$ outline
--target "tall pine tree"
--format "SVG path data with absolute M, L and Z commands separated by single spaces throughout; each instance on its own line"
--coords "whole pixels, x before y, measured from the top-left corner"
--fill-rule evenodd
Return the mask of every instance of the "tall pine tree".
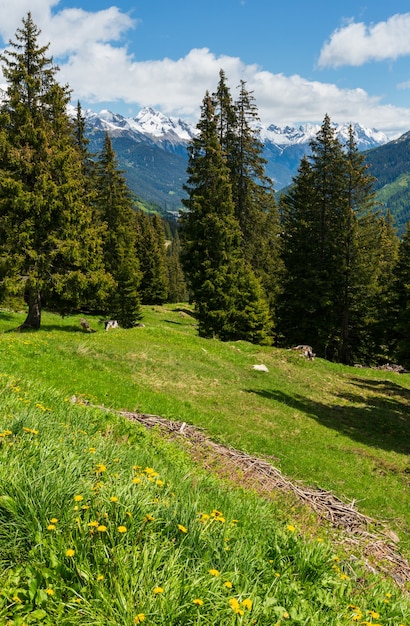
M 263 296 L 263 291 L 248 262 L 243 257 L 241 249 L 241 232 L 234 213 L 229 169 L 225 161 L 218 135 L 217 119 L 212 99 L 207 92 L 202 105 L 200 121 L 197 126 L 199 133 L 193 140 L 189 149 L 188 182 L 186 188 L 188 197 L 184 202 L 186 210 L 182 217 L 182 260 L 191 293 L 196 306 L 200 334 L 207 337 L 217 337 L 223 340 L 243 339 L 255 342 L 267 341 L 270 329 L 268 309 Z
M 119 168 L 117 159 L 108 132 L 105 137 L 104 147 L 99 157 L 97 176 L 97 203 L 99 219 L 105 226 L 104 243 L 104 258 L 105 266 L 116 282 L 116 286 L 106 305 L 108 315 L 117 320 L 122 327 L 129 328 L 134 327 L 141 317 L 139 288 L 141 280 L 141 275 L 136 250 L 136 219 L 132 204 L 131 196 L 124 177 Z
M 75 143 L 72 124 L 67 114 L 70 93 L 67 87 L 60 86 L 55 78 L 58 69 L 47 55 L 48 46 L 39 46 L 38 39 L 40 32 L 29 13 L 16 33 L 16 38 L 0 57 L 7 86 L 6 97 L 0 109 L 0 279 L 4 292 L 23 294 L 28 306 L 28 315 L 22 327 L 39 328 L 41 323 L 41 311 L 44 303 L 63 313 L 79 307 L 88 290 L 93 290 L 95 300 L 101 301 L 106 295 L 112 281 L 104 271 L 102 263 L 101 231 L 94 224 L 91 208 L 83 198 L 85 184 L 80 155 Z
M 378 275 L 377 254 L 379 250 L 377 218 L 374 211 L 373 179 L 368 175 L 363 156 L 358 153 L 351 128 L 346 150 L 337 138 L 327 115 L 319 132 L 311 144 L 311 156 L 304 158 L 292 187 L 282 198 L 282 206 L 284 233 L 283 240 L 283 257 L 286 270 L 283 291 L 280 301 L 280 329 L 286 343 L 311 343 L 320 356 L 348 363 L 365 355 L 371 340 L 371 308 L 374 303 Z

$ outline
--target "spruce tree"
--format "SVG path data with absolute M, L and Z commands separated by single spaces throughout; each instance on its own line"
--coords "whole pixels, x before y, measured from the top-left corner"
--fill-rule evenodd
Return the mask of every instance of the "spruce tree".
M 187 288 L 181 263 L 181 245 L 178 230 L 176 230 L 167 248 L 167 257 L 166 255 L 168 278 L 168 296 L 167 301 L 173 303 L 184 302 L 188 300 Z
M 48 46 L 38 46 L 38 37 L 40 32 L 29 13 L 22 23 L 8 49 L 0 56 L 7 85 L 6 96 L 0 110 L 0 279 L 4 292 L 24 295 L 28 308 L 27 318 L 22 326 L 26 328 L 39 328 L 41 323 L 41 311 L 44 304 L 64 313 L 80 307 L 86 293 L 92 289 L 96 302 L 104 299 L 112 283 L 110 276 L 105 273 L 102 262 L 101 231 L 94 223 L 91 208 L 82 195 L 85 184 L 80 155 L 75 145 L 72 125 L 67 113 L 70 92 L 66 86 L 60 86 L 56 79 L 58 69 L 47 55 Z
M 397 344 L 396 353 L 398 362 L 405 367 L 410 368 L 410 220 L 406 226 L 406 231 L 399 245 L 398 258 L 395 270 L 395 285 L 392 300 L 392 307 L 395 312 L 395 324 L 394 331 Z
M 197 126 L 199 133 L 193 140 L 189 149 L 188 178 L 186 189 L 188 197 L 184 202 L 186 211 L 182 216 L 182 262 L 197 312 L 199 332 L 204 337 L 217 337 L 223 340 L 234 339 L 244 339 L 258 343 L 267 340 L 270 329 L 270 323 L 267 305 L 263 297 L 263 291 L 248 262 L 243 257 L 241 249 L 241 232 L 234 213 L 229 169 L 224 158 L 218 136 L 217 121 L 212 100 L 207 92 L 202 105 L 200 121 Z
M 165 235 L 162 221 L 157 215 L 151 216 L 141 211 L 137 211 L 137 244 L 136 248 L 142 274 L 140 289 L 142 304 L 162 304 L 167 300 L 168 290 L 168 279 L 166 259 Z
M 108 132 L 105 136 L 104 146 L 98 160 L 97 181 L 97 213 L 105 228 L 104 238 L 104 260 L 105 266 L 116 282 L 116 287 L 106 304 L 106 311 L 111 318 L 116 319 L 123 328 L 130 328 L 136 325 L 141 316 L 139 287 L 141 279 L 141 275 L 136 250 L 136 219 L 132 204 L 130 193 L 124 177 L 120 169 Z
M 250 264 L 256 276 L 260 278 L 265 291 L 265 297 L 269 303 L 272 318 L 275 310 L 281 269 L 279 251 L 279 227 L 278 212 L 272 182 L 265 173 L 266 160 L 263 156 L 263 146 L 258 128 L 259 116 L 253 94 L 247 90 L 245 81 L 241 81 L 238 99 L 233 103 L 226 81 L 225 73 L 221 72 L 217 91 L 215 95 L 218 135 L 225 161 L 229 167 L 235 213 L 240 226 L 241 234 L 241 246 L 245 258 Z
M 311 144 L 311 155 L 303 159 L 298 173 L 291 188 L 282 198 L 283 228 L 283 257 L 286 270 L 283 291 L 280 300 L 280 329 L 285 343 L 310 343 L 318 354 L 327 358 L 349 363 L 368 354 L 376 348 L 372 344 L 371 330 L 378 272 L 378 220 L 374 210 L 373 179 L 368 175 L 363 156 L 358 153 L 351 128 L 346 150 L 337 138 L 328 116 L 326 116 L 319 132 Z

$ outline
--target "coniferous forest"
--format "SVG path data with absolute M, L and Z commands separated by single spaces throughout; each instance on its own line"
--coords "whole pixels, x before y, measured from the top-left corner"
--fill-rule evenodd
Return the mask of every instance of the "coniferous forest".
M 25 304 L 27 315 L 23 329 L 39 329 L 42 307 L 64 314 L 76 311 L 93 312 L 117 320 L 124 329 L 134 327 L 142 317 L 141 305 L 189 300 L 194 304 L 200 336 L 225 340 L 241 340 L 282 347 L 311 344 L 317 356 L 348 364 L 371 364 L 395 361 L 410 367 L 410 225 L 399 241 L 391 218 L 380 214 L 375 198 L 375 183 L 351 132 L 345 145 L 337 139 L 329 116 L 325 115 L 320 131 L 312 141 L 310 156 L 303 158 L 293 182 L 277 203 L 272 182 L 266 175 L 263 147 L 257 131 L 258 112 L 254 97 L 242 80 L 234 98 L 222 69 L 215 92 L 204 94 L 197 135 L 189 147 L 188 176 L 179 224 L 171 224 L 137 209 L 107 134 L 101 154 L 90 154 L 80 103 L 74 122 L 67 113 L 71 89 L 58 83 L 58 69 L 48 55 L 48 46 L 38 45 L 39 30 L 28 13 L 0 60 L 7 85 L 6 97 L 0 107 L 0 301 L 9 306 Z

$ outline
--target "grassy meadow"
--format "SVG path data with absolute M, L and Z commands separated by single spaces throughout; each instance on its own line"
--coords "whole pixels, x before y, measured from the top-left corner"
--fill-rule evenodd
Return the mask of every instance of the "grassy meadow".
M 77 316 L 62 318 L 45 312 L 41 330 L 34 333 L 11 332 L 25 316 L 0 310 L 0 624 L 126 626 L 135 624 L 172 626 L 256 624 L 260 626 L 369 624 L 385 626 L 410 625 L 410 596 L 392 580 L 366 568 L 359 554 L 352 555 L 343 542 L 343 534 L 310 514 L 289 496 L 274 493 L 269 500 L 239 486 L 239 476 L 229 481 L 200 468 L 180 443 L 96 406 L 158 415 L 201 427 L 213 440 L 269 460 L 292 480 L 330 490 L 342 499 L 354 500 L 360 512 L 383 521 L 399 538 L 398 550 L 410 557 L 410 375 L 346 367 L 317 359 L 310 363 L 294 352 L 236 342 L 223 343 L 197 337 L 194 318 L 188 306 L 170 306 L 144 308 L 144 327 L 106 332 L 98 318 L 88 318 L 96 333 L 83 333 Z M 264 363 L 269 372 L 253 371 L 252 365 Z M 72 395 L 84 403 L 71 403 Z

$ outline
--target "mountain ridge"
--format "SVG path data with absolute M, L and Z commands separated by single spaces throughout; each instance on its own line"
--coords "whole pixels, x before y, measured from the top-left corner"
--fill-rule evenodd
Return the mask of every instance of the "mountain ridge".
M 157 204 L 164 213 L 176 214 L 182 205 L 181 201 L 184 196 L 183 186 L 186 180 L 186 171 L 188 159 L 187 147 L 198 132 L 195 125 L 180 118 L 169 117 L 150 107 L 143 107 L 135 117 L 126 117 L 104 109 L 98 113 L 88 109 L 83 112 L 86 125 L 86 131 L 93 151 L 100 152 L 106 131 L 110 136 L 121 167 L 124 172 L 131 190 L 138 196 L 150 203 Z M 316 135 L 320 128 L 320 124 L 302 124 L 298 126 L 280 126 L 273 124 L 265 126 L 258 122 L 257 127 L 264 147 L 264 156 L 266 160 L 266 173 L 273 181 L 275 189 L 279 190 L 289 185 L 297 171 L 301 159 L 309 150 L 309 143 Z M 352 124 L 359 150 L 367 150 L 388 143 L 388 137 L 382 132 L 356 124 Z M 347 141 L 349 124 L 334 124 L 338 138 L 343 142 Z M 74 117 L 76 112 L 73 106 L 70 114 Z

